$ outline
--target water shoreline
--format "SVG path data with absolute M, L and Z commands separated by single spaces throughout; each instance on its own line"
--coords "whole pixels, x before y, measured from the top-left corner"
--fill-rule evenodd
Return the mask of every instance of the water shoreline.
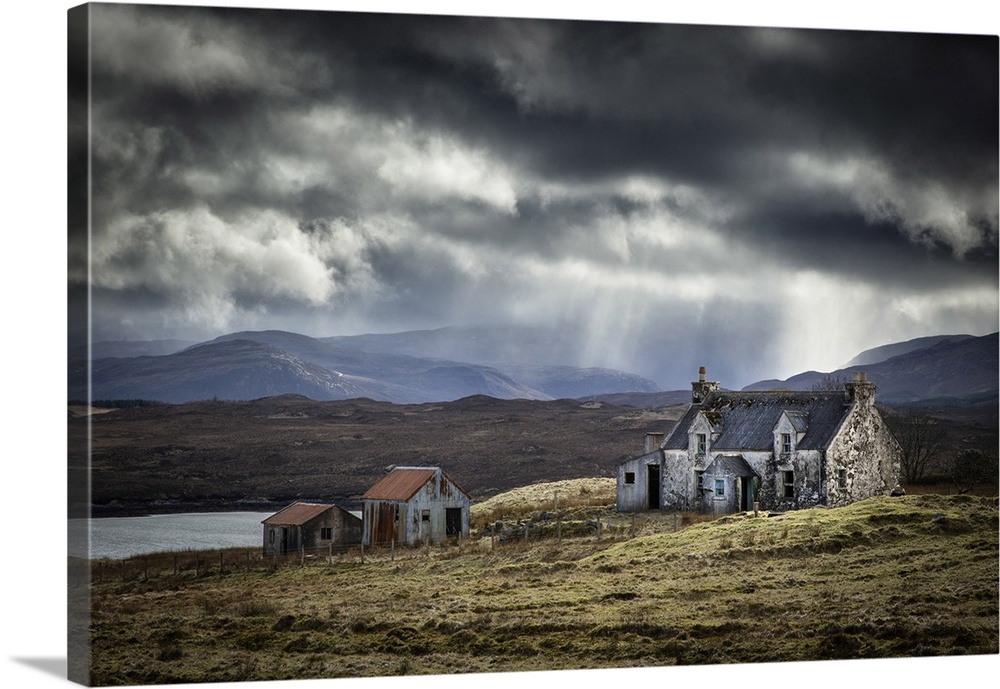
M 75 518 L 69 520 L 67 552 L 70 557 L 92 559 L 125 559 L 135 556 L 168 552 L 217 550 L 232 548 L 259 548 L 262 542 L 261 522 L 272 513 L 243 509 L 232 511 L 179 512 L 168 514 L 153 514 L 97 519 Z
M 93 519 L 182 514 L 194 514 L 224 512 L 250 512 L 275 513 L 297 501 L 335 504 L 350 510 L 360 509 L 361 502 L 358 498 L 351 499 L 309 498 L 303 497 L 279 501 L 267 500 L 242 500 L 147 501 L 132 503 L 118 503 L 103 505 L 91 504 L 89 517 Z

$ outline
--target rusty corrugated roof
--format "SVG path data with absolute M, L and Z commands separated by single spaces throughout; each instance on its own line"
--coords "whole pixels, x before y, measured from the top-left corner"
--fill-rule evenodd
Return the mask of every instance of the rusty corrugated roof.
M 262 521 L 262 524 L 279 525 L 301 525 L 318 516 L 335 505 L 298 502 L 296 502 L 273 515 Z
M 408 500 L 416 494 L 436 473 L 436 468 L 397 468 L 381 478 L 363 494 L 362 499 L 387 500 Z

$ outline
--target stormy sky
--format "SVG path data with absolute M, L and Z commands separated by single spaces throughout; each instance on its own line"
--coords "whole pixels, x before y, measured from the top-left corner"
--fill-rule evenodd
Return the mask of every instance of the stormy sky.
M 998 42 L 995 36 L 611 22 L 97 4 L 92 13 L 90 112 L 92 339 L 205 339 L 236 330 L 287 329 L 316 337 L 473 324 L 560 327 L 575 343 L 565 363 L 619 368 L 648 376 L 665 387 L 685 387 L 699 364 L 707 364 L 729 388 L 807 370 L 833 370 L 865 348 L 926 335 L 953 333 L 987 334 L 998 329 Z M 71 126 L 71 151 L 86 155 L 87 129 Z

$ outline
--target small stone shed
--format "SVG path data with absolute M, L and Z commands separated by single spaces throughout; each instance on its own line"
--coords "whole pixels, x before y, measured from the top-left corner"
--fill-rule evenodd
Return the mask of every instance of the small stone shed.
M 303 551 L 307 553 L 324 549 L 360 544 L 363 530 L 362 519 L 337 505 L 303 502 L 296 502 L 262 521 L 263 529 L 263 554 L 267 557 Z
M 439 543 L 450 537 L 469 537 L 469 512 L 471 497 L 440 467 L 397 467 L 381 478 L 362 495 L 364 532 L 363 544 L 370 545 Z
M 781 511 L 822 505 L 836 506 L 891 492 L 898 480 L 902 450 L 874 405 L 876 386 L 860 371 L 841 390 L 737 392 L 720 391 L 718 382 L 706 381 L 703 367 L 698 381 L 692 383 L 692 403 L 669 434 L 647 434 L 645 454 L 621 463 L 617 469 L 617 507 L 619 511 L 665 510 L 687 510 L 721 514 L 750 510 L 756 501 L 761 509 Z

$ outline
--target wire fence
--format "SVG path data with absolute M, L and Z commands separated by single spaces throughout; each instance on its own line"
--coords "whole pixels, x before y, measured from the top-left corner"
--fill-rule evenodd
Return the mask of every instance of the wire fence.
M 144 580 L 171 576 L 191 578 L 226 575 L 252 571 L 271 570 L 292 566 L 327 566 L 340 565 L 385 557 L 381 548 L 364 548 L 359 545 L 342 546 L 330 544 L 322 547 L 306 548 L 280 554 L 266 555 L 261 547 L 151 553 L 118 559 L 98 559 L 90 561 L 92 582 Z
M 169 577 L 198 578 L 267 570 L 274 571 L 289 567 L 340 567 L 361 565 L 367 562 L 380 562 L 439 556 L 453 556 L 482 549 L 515 548 L 543 541 L 560 541 L 564 539 L 617 540 L 624 535 L 600 529 L 574 530 L 554 524 L 545 529 L 525 522 L 520 530 L 486 530 L 474 538 L 453 537 L 439 544 L 424 543 L 416 545 L 389 544 L 374 546 L 358 544 L 343 545 L 331 543 L 316 547 L 304 547 L 285 553 L 265 553 L 263 547 L 228 548 L 215 550 L 160 552 L 121 558 L 102 558 L 89 561 L 92 583 L 139 581 Z

